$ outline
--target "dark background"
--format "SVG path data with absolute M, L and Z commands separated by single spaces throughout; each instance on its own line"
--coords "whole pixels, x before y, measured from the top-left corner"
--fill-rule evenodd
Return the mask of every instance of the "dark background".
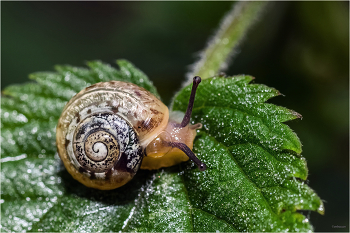
M 248 33 L 246 39 L 241 45 L 227 74 L 249 74 L 256 77 L 255 82 L 274 87 L 282 92 L 286 96 L 273 98 L 270 102 L 288 107 L 302 114 L 304 119 L 287 122 L 298 135 L 303 143 L 303 156 L 308 160 L 309 174 L 309 184 L 325 202 L 325 215 L 306 212 L 316 231 L 349 231 L 349 2 L 279 2 L 271 5 L 253 28 Z M 86 61 L 97 59 L 113 64 L 116 58 L 125 58 L 132 62 L 147 74 L 154 83 L 166 104 L 169 104 L 172 96 L 180 88 L 189 65 L 195 61 L 195 54 L 205 46 L 208 39 L 213 33 L 221 18 L 230 8 L 232 2 L 1 2 L 1 81 L 2 89 L 11 84 L 28 82 L 28 74 L 38 71 L 52 71 L 55 64 L 68 64 L 83 67 Z M 346 227 L 341 229 L 332 228 L 332 224 Z

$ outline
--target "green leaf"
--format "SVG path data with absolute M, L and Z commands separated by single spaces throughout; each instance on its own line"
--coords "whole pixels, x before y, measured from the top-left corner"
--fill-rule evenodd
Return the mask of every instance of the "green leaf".
M 72 215 L 64 212 L 57 213 L 56 208 L 70 204 L 75 207 L 80 203 L 84 202 L 86 198 L 78 199 L 70 192 L 71 185 L 80 187 L 65 171 L 59 161 L 58 156 L 54 156 L 56 152 L 55 137 L 55 130 L 58 119 L 64 106 L 77 92 L 94 83 L 105 81 L 118 80 L 132 82 L 150 91 L 155 95 L 159 96 L 155 88 L 146 75 L 125 60 L 118 60 L 119 70 L 98 61 L 88 62 L 89 69 L 66 66 L 55 66 L 57 72 L 42 72 L 33 74 L 29 77 L 37 82 L 23 85 L 14 85 L 5 89 L 1 101 L 1 140 L 2 144 L 1 151 L 1 198 L 2 212 L 1 227 L 6 230 L 15 231 L 30 230 L 34 227 L 42 227 L 39 229 L 47 229 L 51 226 L 52 231 L 58 230 L 58 223 L 67 224 L 72 222 L 65 217 Z M 81 229 L 75 225 L 65 227 L 66 231 Z M 62 172 L 68 181 L 62 183 L 63 176 Z M 106 200 L 106 195 L 102 192 L 101 198 Z M 53 213 L 57 221 L 49 218 Z M 63 223 L 58 219 L 62 218 L 68 221 Z M 81 218 L 85 214 L 73 216 Z M 47 226 L 43 224 L 50 219 Z M 82 207 L 79 212 L 85 212 Z M 113 200 L 117 197 L 113 196 Z
M 186 169 L 184 173 L 184 179 L 191 204 L 196 208 L 213 215 L 231 224 L 240 231 L 268 231 L 272 232 L 285 231 L 305 231 L 312 230 L 310 222 L 296 210 L 313 210 L 323 214 L 324 210 L 323 203 L 313 190 L 304 183 L 307 177 L 306 161 L 301 155 L 301 144 L 295 133 L 283 122 L 301 117 L 299 113 L 264 102 L 270 98 L 279 95 L 278 91 L 263 85 L 249 84 L 253 77 L 243 75 L 226 78 L 221 77 L 204 80 L 198 88 L 192 115 L 193 122 L 201 122 L 203 127 L 195 143 L 194 150 L 197 154 L 207 165 L 209 169 L 205 172 L 200 172 L 196 169 Z M 185 111 L 191 89 L 189 85 L 177 94 L 174 102 L 173 110 Z
M 21 85 L 14 85 L 7 88 L 2 93 L 8 96 L 1 99 L 1 106 L 1 126 L 2 130 L 1 137 L 2 143 L 1 154 L 1 158 L 21 156 L 23 153 L 30 157 L 37 157 L 39 154 L 52 156 L 56 152 L 55 139 L 55 129 L 60 115 L 64 106 L 73 96 L 84 88 L 98 82 L 116 80 L 131 82 L 143 87 L 153 93 L 154 95 L 159 96 L 155 88 L 149 80 L 147 76 L 128 62 L 124 60 L 118 60 L 119 70 L 98 61 L 88 62 L 89 69 L 66 66 L 55 66 L 57 72 L 39 72 L 30 75 L 30 78 L 38 82 Z
M 191 162 L 153 172 L 140 170 L 132 181 L 121 188 L 109 191 L 103 191 L 87 188 L 72 178 L 67 172 L 56 154 L 55 137 L 55 128 L 60 114 L 66 102 L 76 93 L 87 86 L 100 81 L 120 80 L 133 82 L 157 95 L 156 90 L 144 74 L 126 61 L 118 61 L 120 71 L 100 62 L 88 62 L 90 69 L 79 68 L 68 66 L 56 66 L 57 73 L 37 73 L 30 76 L 38 83 L 9 87 L 2 92 L 9 97 L 2 97 L 1 166 L 1 228 L 5 231 L 137 231 L 279 231 L 305 231 L 313 228 L 302 215 L 295 210 L 305 209 L 322 211 L 322 203 L 315 193 L 306 185 L 298 180 L 307 178 L 306 161 L 299 155 L 301 148 L 299 140 L 291 130 L 281 122 L 300 117 L 295 112 L 263 102 L 279 93 L 275 90 L 261 85 L 249 85 L 250 77 L 244 76 L 226 79 L 221 78 L 204 81 L 198 89 L 194 111 L 194 120 L 203 123 L 204 127 L 195 143 L 195 153 L 208 164 L 208 171 L 200 172 Z M 178 94 L 175 100 L 174 109 L 185 111 L 191 87 L 187 87 Z

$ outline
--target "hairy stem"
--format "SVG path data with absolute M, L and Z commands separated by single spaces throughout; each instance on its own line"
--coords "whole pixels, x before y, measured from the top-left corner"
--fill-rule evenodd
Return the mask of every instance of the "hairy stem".
M 192 70 L 186 75 L 188 80 L 184 83 L 184 87 L 190 84 L 193 76 L 199 76 L 205 79 L 214 76 L 227 67 L 227 62 L 236 47 L 243 38 L 250 27 L 260 14 L 262 10 L 267 4 L 267 2 L 253 2 L 248 1 L 235 3 L 233 7 L 223 19 L 218 30 L 209 42 L 206 48 L 201 52 L 199 61 L 198 61 L 192 66 Z

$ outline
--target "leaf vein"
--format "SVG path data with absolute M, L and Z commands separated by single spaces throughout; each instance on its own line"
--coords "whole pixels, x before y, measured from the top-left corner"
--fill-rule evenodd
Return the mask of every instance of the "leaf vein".
M 227 152 L 229 154 L 230 154 L 233 161 L 235 163 L 242 173 L 246 178 L 256 189 L 261 195 L 261 196 L 268 207 L 269 211 L 273 214 L 277 216 L 279 215 L 273 211 L 272 208 L 264 195 L 261 191 L 261 190 L 249 177 L 246 173 L 239 165 L 239 164 L 232 154 L 225 145 L 220 142 L 215 138 L 211 136 L 208 135 L 210 134 L 204 133 L 210 138 L 214 141 L 217 142 L 217 145 L 221 145 Z M 222 163 L 219 164 L 222 166 Z M 221 153 L 221 157 L 223 156 Z M 219 168 L 222 169 L 222 167 Z
M 277 129 L 269 127 L 266 123 L 266 121 L 263 117 L 259 117 L 255 115 L 251 114 L 249 114 L 243 110 L 242 110 L 238 108 L 227 107 L 219 106 L 206 106 L 202 108 L 209 108 L 210 110 L 211 111 L 207 114 L 211 114 L 209 113 L 214 110 L 214 108 L 218 109 L 222 109 L 235 110 L 240 112 L 246 115 L 252 116 L 258 119 L 262 120 L 262 122 L 268 129 L 270 131 L 276 134 L 278 129 Z M 300 146 L 294 144 L 294 142 L 293 142 L 287 138 L 285 138 L 283 139 L 289 142 L 295 146 L 296 148 Z M 199 109 L 193 108 L 193 112 L 197 111 Z M 281 122 L 277 121 L 275 121 L 282 125 L 285 125 Z M 250 107 L 252 106 L 250 105 L 249 105 Z

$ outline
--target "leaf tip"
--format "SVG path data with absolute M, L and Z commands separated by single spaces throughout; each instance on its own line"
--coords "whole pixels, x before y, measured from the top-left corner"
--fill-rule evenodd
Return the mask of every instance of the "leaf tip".
M 86 65 L 92 69 L 97 66 L 100 66 L 105 64 L 100 60 L 93 60 L 91 61 L 86 61 Z
M 56 72 L 61 72 L 64 66 L 65 65 L 54 65 L 54 70 L 58 71 Z
M 292 114 L 297 118 L 301 119 L 302 121 L 302 117 L 303 118 L 301 114 L 292 110 L 291 109 Z
M 324 215 L 325 211 L 323 202 L 324 201 L 320 200 L 320 204 L 317 210 L 317 211 L 319 214 Z
M 276 88 L 277 96 L 281 96 L 285 97 L 285 95 L 278 90 Z
M 28 78 L 32 80 L 35 80 L 36 78 L 36 73 L 32 73 L 28 75 Z
M 132 63 L 125 59 L 118 59 L 115 61 L 118 66 L 120 67 L 130 65 L 132 65 Z

